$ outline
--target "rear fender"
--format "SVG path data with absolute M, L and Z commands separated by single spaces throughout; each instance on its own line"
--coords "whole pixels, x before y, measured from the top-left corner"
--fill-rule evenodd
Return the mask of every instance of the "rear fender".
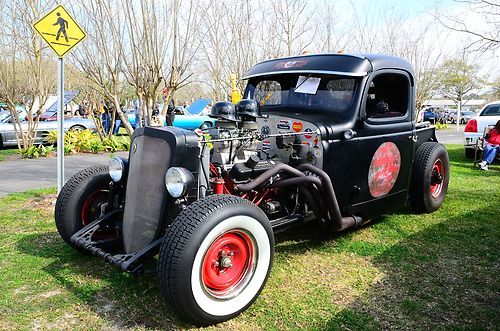
M 430 126 L 421 127 L 417 127 L 416 131 L 417 139 L 415 147 L 415 150 L 422 144 L 425 142 L 438 142 L 435 131 L 435 127 L 428 125 Z

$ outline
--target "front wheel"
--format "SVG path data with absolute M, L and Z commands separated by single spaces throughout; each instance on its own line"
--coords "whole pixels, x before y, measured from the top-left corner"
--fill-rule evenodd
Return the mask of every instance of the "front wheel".
M 109 183 L 112 181 L 109 175 L 107 166 L 94 166 L 81 170 L 69 179 L 60 192 L 57 198 L 55 209 L 55 221 L 58 232 L 65 242 L 74 248 L 80 250 L 70 242 L 71 236 L 88 224 L 100 217 L 102 213 L 102 207 L 107 204 L 109 193 Z
M 410 203 L 414 211 L 418 213 L 430 213 L 439 209 L 445 198 L 449 181 L 449 171 L 450 165 L 447 151 L 443 145 L 435 142 L 425 142 L 417 149 L 412 171 L 412 176 L 410 190 Z
M 238 197 L 226 195 L 212 195 L 199 200 L 190 205 L 179 214 L 170 227 L 160 249 L 158 264 L 158 270 L 161 290 L 169 304 L 186 320 L 195 324 L 206 325 L 214 324 L 230 319 L 247 309 L 257 297 L 264 286 L 271 270 L 274 254 L 274 236 L 267 216 L 256 206 L 250 202 Z

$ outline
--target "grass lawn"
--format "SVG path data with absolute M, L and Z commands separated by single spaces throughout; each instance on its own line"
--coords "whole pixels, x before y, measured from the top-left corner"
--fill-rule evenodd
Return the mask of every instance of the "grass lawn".
M 2 161 L 6 159 L 6 156 L 10 155 L 14 155 L 18 154 L 18 150 L 15 148 L 11 149 L 0 149 L 0 161 Z
M 496 329 L 500 324 L 499 312 L 500 302 L 499 262 L 500 236 L 500 166 L 493 166 L 489 172 L 472 169 L 471 162 L 463 157 L 463 146 L 449 145 L 452 176 L 446 201 L 438 212 L 427 215 L 413 215 L 407 208 L 381 218 L 360 230 L 333 236 L 326 236 L 310 226 L 295 229 L 277 237 L 276 257 L 271 277 L 261 295 L 250 309 L 235 319 L 212 328 L 254 330 L 289 329 Z M 57 234 L 53 221 L 54 190 L 41 190 L 10 195 L 0 200 L 0 330 L 41 329 L 165 329 L 190 327 L 177 319 L 160 295 L 157 280 L 153 275 L 138 278 L 122 273 L 99 259 L 81 255 L 69 248 Z

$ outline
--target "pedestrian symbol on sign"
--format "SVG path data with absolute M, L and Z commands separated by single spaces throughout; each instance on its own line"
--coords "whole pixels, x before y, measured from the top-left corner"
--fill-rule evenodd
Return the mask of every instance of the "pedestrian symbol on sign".
M 35 29 L 49 46 L 54 50 L 59 57 L 62 57 L 81 41 L 86 37 L 85 33 L 78 25 L 73 18 L 63 6 L 59 5 L 34 24 Z
M 57 13 L 58 18 L 57 21 L 52 25 L 58 25 L 60 26 L 56 36 L 56 41 L 58 41 L 61 33 L 64 35 L 66 42 L 69 42 L 67 35 L 66 30 L 68 27 L 68 22 L 62 18 L 60 13 L 58 11 Z

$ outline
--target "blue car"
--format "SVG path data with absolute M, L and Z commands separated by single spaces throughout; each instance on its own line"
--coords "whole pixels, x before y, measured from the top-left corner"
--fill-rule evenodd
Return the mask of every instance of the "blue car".
M 424 121 L 428 121 L 432 123 L 434 123 L 436 119 L 435 114 L 434 112 L 430 111 L 425 111 L 424 114 L 423 119 Z
M 187 110 L 182 107 L 176 107 L 174 111 L 175 115 L 174 119 L 173 126 L 189 130 L 201 129 L 205 129 L 215 126 L 216 119 L 201 114 L 201 112 L 205 106 L 209 103 L 209 100 L 199 99 L 192 104 Z M 129 121 L 133 128 L 137 128 L 136 118 L 136 114 L 132 111 L 127 111 L 127 117 Z M 159 109 L 160 113 L 164 105 L 160 105 Z M 193 115 L 189 112 L 192 111 L 198 115 Z M 166 120 L 164 124 L 166 126 Z M 204 102 L 199 102 L 201 100 Z

